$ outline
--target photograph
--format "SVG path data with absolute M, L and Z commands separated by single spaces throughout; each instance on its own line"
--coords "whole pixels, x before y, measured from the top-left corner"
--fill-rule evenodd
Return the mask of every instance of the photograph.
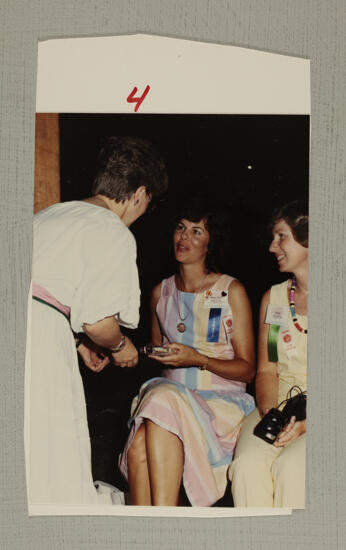
M 36 112 L 35 173 L 32 284 L 30 306 L 30 352 L 27 356 L 25 391 L 25 445 L 29 513 L 44 515 L 57 507 L 117 506 L 123 516 L 137 507 L 151 507 L 218 508 L 226 511 L 260 509 L 265 513 L 305 508 L 305 465 L 308 265 L 309 114 L 255 113 L 209 113 L 207 108 L 198 113 L 139 112 L 152 88 L 147 84 L 141 96 L 136 86 L 126 97 L 134 112 Z
M 93 480 L 118 488 L 132 505 L 234 506 L 228 475 L 239 430 L 245 418 L 254 408 L 255 345 L 261 297 L 272 284 L 286 281 L 297 256 L 298 271 L 307 258 L 307 247 L 289 234 L 297 228 L 283 220 L 303 216 L 306 224 L 308 194 L 309 116 L 203 115 L 155 115 L 37 114 L 35 217 L 33 281 L 39 288 L 33 307 L 38 309 L 37 344 L 47 387 L 41 372 L 37 379 L 40 400 L 35 400 L 38 415 L 37 454 L 43 459 L 42 429 L 50 458 L 46 466 L 32 455 L 31 464 L 33 496 L 36 482 L 48 493 L 40 498 L 62 503 L 88 503 L 86 489 L 88 478 L 83 479 L 77 457 L 84 461 L 87 476 L 90 454 L 84 412 L 84 392 L 89 424 Z M 120 170 L 123 178 L 128 173 L 146 188 L 145 202 L 129 221 L 137 244 L 138 286 L 133 238 L 124 242 L 125 252 L 118 250 L 118 239 L 107 227 L 116 213 L 108 207 L 113 180 L 123 187 L 131 182 L 120 181 Z M 281 356 L 279 360 L 279 393 L 263 404 L 277 406 L 293 385 L 306 390 L 306 356 L 298 373 L 294 347 L 306 344 L 306 336 L 293 325 L 282 325 L 282 344 L 292 337 L 289 348 L 293 366 Z M 284 447 L 275 447 L 252 436 L 259 449 L 246 451 L 246 462 L 255 456 L 255 464 L 245 464 L 250 494 L 240 495 L 240 506 L 275 506 L 275 486 L 270 493 L 251 497 L 255 482 L 248 479 L 251 473 L 263 482 L 263 471 L 254 472 L 254 465 L 260 463 L 256 452 L 269 452 L 282 457 Z M 132 176 L 125 155 L 134 157 L 143 140 L 144 147 L 152 147 L 159 166 L 139 166 L 140 174 Z M 61 311 L 47 307 L 44 291 L 65 307 L 79 311 L 68 322 Z M 108 146 L 114 158 L 101 159 L 105 166 L 104 187 L 96 188 L 99 153 L 108 154 Z M 304 507 L 304 496 L 298 498 L 298 488 L 288 500 L 277 500 L 277 507 Z M 281 220 L 273 240 L 269 228 L 274 211 L 286 207 Z M 56 181 L 59 204 L 40 210 L 55 190 L 43 191 Z M 76 441 L 74 471 L 67 447 L 67 441 Z M 233 463 L 232 476 L 242 476 L 242 456 Z M 130 353 L 108 351 L 123 343 L 122 327 Z M 292 258 L 288 255 L 281 232 L 291 238 Z M 98 230 L 92 216 L 96 214 L 107 217 Z M 55 158 L 59 150 L 59 162 L 44 169 L 46 159 Z M 142 293 L 138 328 L 136 322 L 139 287 Z M 304 493 L 304 458 L 301 464 L 300 491 Z M 71 433 L 62 432 L 56 423 L 64 420 Z M 79 344 L 79 373 L 73 339 Z M 58 387 L 61 383 L 62 410 L 59 412 Z M 214 240 L 210 261 L 207 253 L 210 240 Z M 71 357 L 67 356 L 65 341 L 69 342 Z M 110 318 L 115 325 L 101 327 Z M 114 203 L 121 208 L 128 198 Z M 58 433 L 67 439 L 55 442 Z M 157 352 L 149 346 L 165 346 Z M 85 449 L 80 446 L 85 432 Z M 34 448 L 32 427 L 31 453 Z M 66 360 L 66 374 L 61 370 Z
M 2 473 L 0 547 L 5 550 L 179 550 L 340 550 L 346 537 L 344 456 L 346 452 L 345 406 L 345 206 L 345 9 L 344 2 L 182 0 L 4 2 L 2 8 L 0 128 L 2 298 L 1 453 Z

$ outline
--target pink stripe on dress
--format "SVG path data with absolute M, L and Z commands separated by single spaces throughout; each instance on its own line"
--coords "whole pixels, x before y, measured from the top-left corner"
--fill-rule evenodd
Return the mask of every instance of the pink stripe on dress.
M 67 317 L 70 318 L 70 307 L 62 304 L 57 300 L 44 288 L 37 284 L 33 282 L 32 287 L 32 293 L 33 297 L 37 298 L 49 304 L 57 309 Z

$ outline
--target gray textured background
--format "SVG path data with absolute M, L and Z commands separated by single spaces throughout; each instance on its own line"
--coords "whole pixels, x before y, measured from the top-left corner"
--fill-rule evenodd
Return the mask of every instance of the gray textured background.
M 48 550 L 121 548 L 125 550 L 232 549 L 284 550 L 293 549 L 333 550 L 343 548 L 346 528 L 345 405 L 346 380 L 345 353 L 345 214 L 346 119 L 345 100 L 346 5 L 344 0 L 112 0 L 30 0 L 0 0 L 0 87 L 1 109 L 0 129 L 1 241 L 1 324 L 0 341 L 1 365 L 1 426 L 0 547 L 4 549 Z M 23 382 L 25 343 L 26 303 L 30 275 L 34 164 L 34 125 L 37 40 L 45 38 L 119 34 L 142 32 L 250 47 L 268 51 L 312 58 L 312 137 L 311 160 L 311 259 L 309 315 L 309 415 L 308 490 L 306 511 L 297 511 L 290 517 L 208 519 L 92 517 L 58 517 L 28 518 L 26 512 L 23 442 Z

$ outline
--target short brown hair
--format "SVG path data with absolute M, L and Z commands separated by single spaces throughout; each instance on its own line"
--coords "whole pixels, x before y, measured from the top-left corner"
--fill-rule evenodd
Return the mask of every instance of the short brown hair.
M 132 137 L 121 136 L 119 137 L 109 137 L 100 152 L 98 157 L 99 165 L 98 171 L 93 183 L 92 190 L 93 195 L 101 194 L 115 200 L 121 202 L 131 197 L 140 186 L 144 186 L 147 193 L 153 197 L 157 197 L 166 191 L 168 186 L 168 179 L 165 164 L 160 154 L 156 151 L 151 143 L 143 139 Z
M 308 201 L 298 200 L 287 204 L 277 209 L 272 216 L 270 227 L 272 228 L 279 220 L 284 220 L 290 227 L 295 240 L 304 247 L 308 248 L 308 224 L 309 220 L 308 205 Z

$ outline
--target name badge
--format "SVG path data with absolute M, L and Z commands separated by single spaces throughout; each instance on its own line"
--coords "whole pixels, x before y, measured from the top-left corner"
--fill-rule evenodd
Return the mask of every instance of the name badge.
M 266 324 L 277 325 L 281 327 L 287 327 L 288 323 L 289 307 L 287 306 L 276 306 L 268 303 L 265 321 Z
M 210 289 L 204 292 L 204 297 L 203 304 L 204 302 L 204 307 L 211 308 L 221 308 L 226 306 L 228 302 L 228 292 L 224 290 L 212 290 Z

